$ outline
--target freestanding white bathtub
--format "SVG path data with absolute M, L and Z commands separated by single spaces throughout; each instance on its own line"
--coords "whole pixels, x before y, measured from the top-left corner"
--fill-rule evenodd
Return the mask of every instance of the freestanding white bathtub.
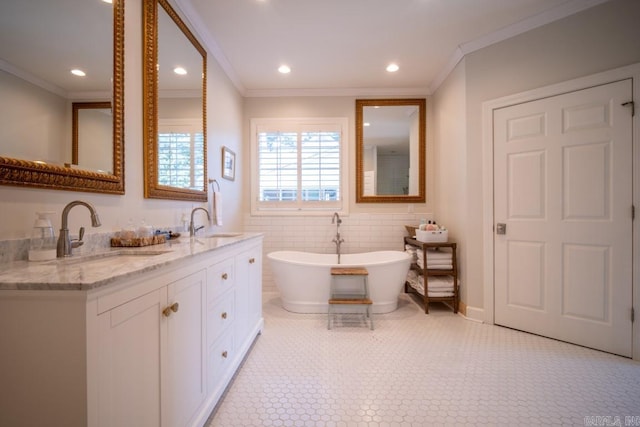
M 401 251 L 380 251 L 356 254 L 342 254 L 340 264 L 337 263 L 337 254 L 322 254 L 294 251 L 277 251 L 267 254 L 275 283 L 279 291 L 283 306 L 288 311 L 299 313 L 327 313 L 331 281 L 330 268 L 334 266 L 349 267 L 366 267 L 369 273 L 368 280 L 371 298 L 373 302 L 372 313 L 389 313 L 397 308 L 399 295 L 402 291 L 411 262 L 411 255 Z M 355 280 L 363 280 L 360 278 L 342 278 L 345 287 L 356 286 Z

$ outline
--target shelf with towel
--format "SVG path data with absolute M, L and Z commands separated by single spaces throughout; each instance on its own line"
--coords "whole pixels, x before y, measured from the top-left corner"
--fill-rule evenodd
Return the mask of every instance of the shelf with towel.
M 445 302 L 451 305 L 454 313 L 457 313 L 459 304 L 459 289 L 457 265 L 457 244 L 453 242 L 422 242 L 408 236 L 404 238 L 405 250 L 414 254 L 414 259 L 405 283 L 405 292 L 419 294 L 424 304 L 425 311 L 428 315 L 430 302 Z

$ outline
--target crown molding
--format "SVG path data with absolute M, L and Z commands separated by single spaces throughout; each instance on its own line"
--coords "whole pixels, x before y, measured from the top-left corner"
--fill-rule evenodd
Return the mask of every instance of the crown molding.
M 246 89 L 229 61 L 213 36 L 209 31 L 192 4 L 191 0 L 175 0 L 184 17 L 191 24 L 195 31 L 202 39 L 203 44 L 208 52 L 213 56 L 226 75 L 242 96 L 245 96 Z
M 17 67 L 2 59 L 0 59 L 0 69 L 47 91 L 63 98 L 68 98 L 68 92 L 58 86 L 44 80 L 24 70 Z
M 463 58 L 468 54 L 548 24 L 612 0 L 572 0 L 561 5 L 513 24 L 474 40 L 460 45 L 452 55 L 447 63 L 430 86 L 430 92 L 434 93 Z
M 223 70 L 232 83 L 243 97 L 274 97 L 317 96 L 406 96 L 420 94 L 430 95 L 436 92 L 440 86 L 463 58 L 468 54 L 553 22 L 612 0 L 571 0 L 556 7 L 513 24 L 466 43 L 459 45 L 452 54 L 444 67 L 431 84 L 426 88 L 360 88 L 288 89 L 247 89 L 243 84 L 219 45 L 193 7 L 191 0 L 175 0 L 184 15 L 203 39 L 204 44 Z
M 428 88 L 332 88 L 310 89 L 267 89 L 247 90 L 243 96 L 248 98 L 271 97 L 327 97 L 331 96 L 336 97 L 369 97 L 382 96 L 386 97 L 425 96 L 429 95 Z

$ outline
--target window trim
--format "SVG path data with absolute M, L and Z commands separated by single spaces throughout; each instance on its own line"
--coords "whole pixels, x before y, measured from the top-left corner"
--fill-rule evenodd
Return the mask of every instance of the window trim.
M 338 212 L 342 214 L 348 214 L 349 196 L 348 164 L 349 141 L 348 117 L 330 117 L 304 118 L 289 117 L 287 118 L 250 118 L 250 145 L 251 165 L 250 172 L 251 178 L 250 199 L 251 215 L 256 216 L 297 215 L 325 215 L 329 212 Z M 289 127 L 301 125 L 311 125 L 321 123 L 341 128 L 340 152 L 340 189 L 341 199 L 330 207 L 319 205 L 320 202 L 304 202 L 304 208 L 299 207 L 281 207 L 259 202 L 258 149 L 258 142 L 257 133 L 260 126 L 278 126 Z

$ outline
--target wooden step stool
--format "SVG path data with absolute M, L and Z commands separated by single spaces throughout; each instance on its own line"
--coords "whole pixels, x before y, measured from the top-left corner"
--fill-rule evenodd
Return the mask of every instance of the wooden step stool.
M 337 305 L 361 305 L 366 307 L 366 316 L 369 320 L 370 324 L 370 329 L 374 330 L 373 320 L 371 313 L 372 300 L 370 299 L 368 283 L 368 272 L 366 268 L 362 267 L 332 267 L 330 271 L 331 273 L 331 283 L 330 298 L 328 301 L 328 329 L 331 329 L 332 312 L 332 308 Z M 339 293 L 336 285 L 337 280 L 341 277 L 354 277 L 355 275 L 363 278 L 363 288 L 361 292 L 347 294 Z

